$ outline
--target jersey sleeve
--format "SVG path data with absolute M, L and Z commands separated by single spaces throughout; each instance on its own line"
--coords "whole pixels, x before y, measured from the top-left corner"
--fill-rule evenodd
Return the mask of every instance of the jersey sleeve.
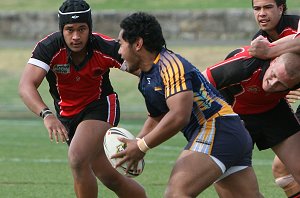
M 165 98 L 167 98 L 177 93 L 184 91 L 189 90 L 189 80 L 188 73 L 186 70 L 186 64 L 184 67 L 185 62 L 182 62 L 182 60 L 174 54 L 164 54 L 165 56 L 166 57 L 162 59 L 163 65 L 163 66 L 160 73 L 165 87 Z
M 246 79 L 250 77 L 253 73 L 255 71 L 264 64 L 264 61 L 256 58 L 249 55 L 248 50 L 247 52 L 248 47 L 246 47 L 235 50 L 235 54 L 230 53 L 227 59 L 219 63 L 209 67 L 205 71 L 209 81 L 218 89 L 220 89 L 237 84 Z
M 110 59 L 110 64 L 109 64 L 111 68 L 118 68 L 122 70 L 125 70 L 126 68 L 124 64 L 122 67 L 123 60 L 118 52 L 120 45 L 116 40 L 106 35 L 98 33 L 93 33 L 94 42 L 95 50 L 101 53 L 109 59 Z
M 37 43 L 37 44 L 32 52 L 32 54 L 28 62 L 28 63 L 42 68 L 46 70 L 47 71 L 49 71 L 50 67 L 50 63 L 54 55 L 60 50 L 60 46 L 64 45 L 63 44 L 59 32 L 55 32 L 55 33 L 49 35 Z

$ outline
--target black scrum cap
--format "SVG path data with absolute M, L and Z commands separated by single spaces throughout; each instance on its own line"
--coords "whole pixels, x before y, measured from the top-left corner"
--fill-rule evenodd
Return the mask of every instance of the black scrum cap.
M 91 33 L 92 31 L 92 24 L 91 9 L 88 3 L 87 3 L 83 0 L 66 0 L 61 6 L 59 9 L 58 13 L 59 23 L 59 28 L 61 32 L 62 32 L 64 25 L 68 24 L 77 23 L 87 23 Z

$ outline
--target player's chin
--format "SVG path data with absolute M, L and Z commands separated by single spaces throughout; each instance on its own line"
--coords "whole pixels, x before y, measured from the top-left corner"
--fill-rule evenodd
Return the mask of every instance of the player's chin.
M 70 47 L 71 51 L 76 52 L 80 52 L 84 49 L 83 48 L 82 46 L 72 46 Z
M 272 86 L 269 86 L 268 83 L 263 82 L 262 87 L 265 92 L 274 92 Z

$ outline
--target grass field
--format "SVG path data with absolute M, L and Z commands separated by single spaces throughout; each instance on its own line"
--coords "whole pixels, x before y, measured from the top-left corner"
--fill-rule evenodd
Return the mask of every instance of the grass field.
M 28 111 L 19 98 L 17 92 L 18 81 L 23 68 L 29 57 L 34 43 L 28 48 L 4 48 L 0 49 L 0 64 L 0 164 L 0 198 L 67 198 L 74 197 L 72 178 L 67 161 L 67 145 L 51 143 L 41 120 Z M 172 166 L 185 143 L 184 137 L 180 133 L 168 141 L 149 152 L 145 158 L 146 164 L 143 174 L 136 178 L 145 188 L 150 198 L 158 198 L 162 197 Z M 196 10 L 211 8 L 236 8 L 247 9 L 251 8 L 251 0 L 230 0 L 226 1 L 212 0 L 191 0 L 179 1 L 175 3 L 171 0 L 153 0 L 149 1 L 133 0 L 88 0 L 94 11 L 111 9 L 120 10 L 175 10 L 179 9 Z M 142 126 L 146 113 L 142 98 L 137 90 L 137 78 L 113 69 L 111 75 L 115 88 L 120 97 L 122 112 L 120 126 L 136 134 Z M 204 46 L 199 43 L 199 46 L 177 45 L 171 46 L 172 50 L 179 52 L 202 70 L 206 67 L 224 58 L 228 52 L 238 46 Z M 270 150 L 261 152 L 255 149 L 253 156 L 253 165 L 258 178 L 261 191 L 266 198 L 281 198 L 285 197 L 282 191 L 274 184 L 271 170 L 271 166 L 274 155 Z M 56 11 L 61 4 L 62 0 L 43 1 L 39 0 L 0 0 L 0 11 Z M 99 183 L 99 197 L 114 198 L 114 194 Z M 52 101 L 48 94 L 47 87 L 44 82 L 40 90 L 47 104 L 51 107 Z M 200 196 L 206 198 L 214 198 L 218 196 L 211 187 Z M 300 9 L 299 0 L 288 0 L 288 9 Z
M 33 119 L 31 120 L 0 120 L 0 185 L 0 197 L 7 198 L 61 198 L 74 197 L 72 179 L 66 159 L 67 145 L 61 144 L 51 143 L 48 139 L 47 133 L 40 119 Z M 150 198 L 158 198 L 162 197 L 171 168 L 181 149 L 185 143 L 183 136 L 180 133 L 170 140 L 149 152 L 145 158 L 146 164 L 143 174 L 136 178 L 145 188 Z M 276 198 L 284 197 L 282 192 L 273 183 L 271 172 L 271 166 L 273 155 L 270 151 L 259 152 L 255 151 L 253 161 L 255 170 L 258 176 L 260 186 L 261 190 L 265 197 Z M 142 120 L 122 120 L 120 125 L 136 134 L 142 125 Z M 99 197 L 110 198 L 115 198 L 114 194 L 105 188 L 103 185 L 99 184 Z M 207 198 L 215 198 L 217 196 L 213 188 L 209 188 L 200 196 Z
M 0 49 L 0 59 L 5 61 L 0 62 L 0 127 L 0 198 L 35 198 L 74 197 L 72 179 L 67 162 L 67 146 L 62 144 L 51 143 L 41 120 L 32 115 L 25 107 L 20 100 L 17 94 L 17 86 L 20 74 L 27 60 L 30 55 L 31 49 L 27 48 L 12 48 L 10 49 Z M 179 133 L 175 137 L 149 152 L 146 157 L 146 166 L 143 174 L 136 178 L 146 189 L 150 198 L 158 198 L 162 197 L 172 166 L 180 151 L 185 143 L 183 136 Z M 122 111 L 122 117 L 120 125 L 136 134 L 141 127 L 146 114 L 142 98 L 137 90 L 137 78 L 122 72 L 116 70 L 112 70 L 111 75 L 115 87 L 120 96 Z M 237 46 L 210 46 L 192 47 L 185 45 L 171 45 L 170 48 L 186 57 L 202 70 L 207 66 L 222 60 L 227 53 Z M 270 151 L 259 152 L 255 149 L 253 157 L 253 163 L 259 182 L 262 193 L 267 197 L 284 198 L 283 192 L 278 188 L 274 184 L 271 172 L 271 165 L 274 154 Z M 112 193 L 99 183 L 99 197 L 111 198 L 115 197 Z M 209 188 L 200 196 L 207 198 L 215 198 L 217 196 L 213 188 Z M 51 105 L 52 101 L 47 93 L 47 88 L 44 83 L 40 90 L 48 104 Z
M 251 8 L 251 0 L 230 0 L 226 1 L 214 0 L 194 0 L 176 1 L 176 3 L 171 0 L 148 0 L 144 1 L 138 0 L 86 0 L 92 6 L 93 10 L 145 10 L 149 11 L 156 10 L 177 10 L 181 9 L 192 10 L 197 10 L 213 8 L 223 9 L 226 8 L 240 8 L 247 9 Z M 6 10 L 28 11 L 36 10 L 51 11 L 56 11 L 63 1 L 61 0 L 42 1 L 40 0 L 2 0 L 0 3 L 0 10 Z M 288 7 L 291 9 L 299 9 L 300 5 L 298 0 L 288 0 Z

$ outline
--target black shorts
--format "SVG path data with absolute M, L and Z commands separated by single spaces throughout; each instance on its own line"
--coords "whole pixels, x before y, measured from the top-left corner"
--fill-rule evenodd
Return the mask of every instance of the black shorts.
M 241 119 L 244 121 L 245 125 L 251 136 L 253 141 L 257 146 L 259 150 L 262 150 L 270 148 L 278 144 L 292 135 L 300 131 L 300 125 L 293 111 L 289 105 L 286 100 L 282 99 L 278 105 L 271 110 L 267 112 L 258 114 L 244 115 L 240 115 Z
M 75 133 L 76 129 L 80 122 L 81 122 L 85 120 L 99 120 L 104 121 L 109 123 L 113 126 L 117 126 L 119 122 L 120 118 L 120 107 L 118 98 L 117 94 L 112 94 L 95 101 L 94 101 L 89 104 L 78 114 L 71 118 L 58 116 L 58 118 L 66 128 L 68 132 L 69 140 L 67 143 L 70 144 L 73 137 Z
M 296 115 L 299 121 L 300 119 L 300 105 L 299 105 L 296 111 Z

